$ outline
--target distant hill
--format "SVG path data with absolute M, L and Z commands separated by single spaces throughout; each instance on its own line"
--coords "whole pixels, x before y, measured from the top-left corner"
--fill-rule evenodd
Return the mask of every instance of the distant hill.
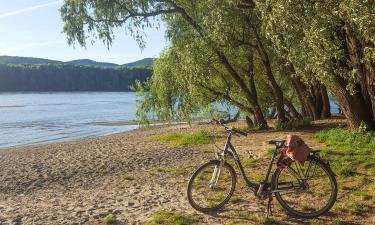
M 133 62 L 127 63 L 122 65 L 114 64 L 116 63 L 103 62 L 99 62 L 89 59 L 79 59 L 65 62 L 61 61 L 45 59 L 41 58 L 23 57 L 13 56 L 0 56 L 0 64 L 24 65 L 33 65 L 51 64 L 55 65 L 60 64 L 66 64 L 84 66 L 91 66 L 111 68 L 120 67 L 133 68 L 137 67 L 152 68 L 154 60 L 156 59 L 153 58 L 146 58 Z
M 152 68 L 154 60 L 156 59 L 153 58 L 146 58 L 133 62 L 125 64 L 122 65 L 122 67 L 132 68 L 133 67 L 143 67 Z
M 114 63 L 98 62 L 88 59 L 82 59 L 65 62 L 54 60 L 26 57 L 4 56 L 0 56 L 0 92 L 36 91 L 40 92 L 57 91 L 130 91 L 130 86 L 134 85 L 135 80 L 144 81 L 152 76 L 152 67 L 153 59 L 147 58 L 134 62 L 122 65 L 121 66 Z
M 55 60 L 44 59 L 40 58 L 25 57 L 11 56 L 0 56 L 0 63 L 3 64 L 12 64 L 16 65 L 25 64 L 62 64 L 63 62 Z
M 87 59 L 78 59 L 80 60 L 75 60 L 66 62 L 66 63 L 71 64 L 78 65 L 91 66 L 108 67 L 116 67 L 120 65 L 113 63 L 102 62 L 98 62 L 93 60 Z

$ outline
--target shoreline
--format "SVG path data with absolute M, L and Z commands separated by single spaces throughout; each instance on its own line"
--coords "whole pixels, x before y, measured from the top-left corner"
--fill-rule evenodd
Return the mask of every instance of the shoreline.
M 0 152 L 7 149 L 22 148 L 34 146 L 54 144 L 57 143 L 69 143 L 77 141 L 80 141 L 88 139 L 94 139 L 100 137 L 104 137 L 119 134 L 133 132 L 138 130 L 142 130 L 153 129 L 171 126 L 187 124 L 187 122 L 170 122 L 172 123 L 164 122 L 166 123 L 160 122 L 156 122 L 151 124 L 150 123 L 148 127 L 141 127 L 138 122 L 134 121 L 126 121 L 122 122 L 121 121 L 117 122 L 94 122 L 86 123 L 90 125 L 105 126 L 113 126 L 117 127 L 126 126 L 138 126 L 135 128 L 130 128 L 129 130 L 109 132 L 109 133 L 94 135 L 87 136 L 75 138 L 74 137 L 70 138 L 64 138 L 44 141 L 38 142 L 37 143 L 21 144 L 17 145 L 0 147 Z
M 198 214 L 188 203 L 186 197 L 186 187 L 189 177 L 198 166 L 215 157 L 212 145 L 192 146 L 174 146 L 167 142 L 155 141 L 155 137 L 172 134 L 198 133 L 204 130 L 218 135 L 217 144 L 221 146 L 225 141 L 225 131 L 220 127 L 212 125 L 201 125 L 196 123 L 192 125 L 183 124 L 134 130 L 110 135 L 56 143 L 9 148 L 0 151 L 0 224 L 43 224 L 47 225 L 64 224 L 102 225 L 106 216 L 113 215 L 118 219 L 118 224 L 147 224 L 158 212 L 167 211 L 194 215 Z M 300 135 L 312 149 L 320 149 L 325 146 L 312 138 L 314 131 L 330 126 L 324 120 L 306 129 L 283 131 L 272 130 L 252 132 L 246 137 L 234 137 L 232 141 L 241 159 L 249 163 L 259 159 L 259 162 L 246 166 L 245 171 L 255 179 L 257 174 L 263 172 L 269 161 L 268 153 L 271 146 L 267 142 L 272 139 L 283 139 L 289 134 Z M 203 224 L 231 224 L 236 221 L 246 224 L 259 224 L 257 218 L 265 218 L 266 203 L 257 202 L 252 194 L 239 185 L 235 193 L 236 202 L 230 202 L 223 211 L 214 216 L 205 214 L 199 214 L 199 221 Z M 278 211 L 275 216 L 278 220 L 287 221 L 293 225 L 302 224 L 303 220 L 292 220 L 282 211 Z M 329 214 L 320 218 L 324 222 L 333 221 Z M 237 127 L 245 126 L 244 121 L 233 125 Z M 253 215 L 249 221 L 246 217 L 249 213 Z M 342 120 L 331 120 L 335 125 Z M 349 221 L 354 221 L 358 218 L 351 216 Z M 367 218 L 360 221 L 371 220 Z
M 0 224 L 103 224 L 103 218 L 109 214 L 114 214 L 122 221 L 137 224 L 148 220 L 156 211 L 160 210 L 173 199 L 179 199 L 184 196 L 184 192 L 176 192 L 175 186 L 164 187 L 158 180 L 168 174 L 161 174 L 156 177 L 152 175 L 154 170 L 160 166 L 177 167 L 183 162 L 195 157 L 196 153 L 187 147 L 175 152 L 175 148 L 169 146 L 165 143 L 156 143 L 152 140 L 153 136 L 167 133 L 173 130 L 187 130 L 187 125 L 176 125 L 166 127 L 153 127 L 149 129 L 140 129 L 110 135 L 71 141 L 1 149 L 0 154 L 0 201 Z M 187 209 L 188 205 L 181 201 L 178 208 Z

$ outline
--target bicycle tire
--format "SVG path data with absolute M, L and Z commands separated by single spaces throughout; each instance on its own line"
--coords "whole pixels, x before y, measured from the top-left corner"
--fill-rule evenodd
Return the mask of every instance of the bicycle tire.
M 220 161 L 218 160 L 212 160 L 208 162 L 199 167 L 193 174 L 190 179 L 188 184 L 187 193 L 188 200 L 191 206 L 195 209 L 201 212 L 207 212 L 216 211 L 222 208 L 230 199 L 234 192 L 236 184 L 236 173 L 232 166 L 225 162 L 222 166 L 228 170 L 230 174 L 231 178 L 231 186 L 230 190 L 224 200 L 218 204 L 212 207 L 205 207 L 198 204 L 196 202 L 193 197 L 192 190 L 193 192 L 193 184 L 198 175 L 206 168 L 212 166 L 220 166 Z
M 323 170 L 328 177 L 331 185 L 330 189 L 331 191 L 331 195 L 326 205 L 317 211 L 309 213 L 298 211 L 289 206 L 286 200 L 285 201 L 280 192 L 275 192 L 275 196 L 277 200 L 280 204 L 291 216 L 301 218 L 306 218 L 306 219 L 319 217 L 330 210 L 336 201 L 337 197 L 338 188 L 337 187 L 337 182 L 334 174 L 329 166 L 321 160 L 315 157 L 310 156 L 308 160 L 313 161 Z M 271 184 L 271 189 L 273 190 L 277 189 L 278 185 L 278 179 L 283 170 L 287 168 L 287 167 L 283 168 L 277 168 L 272 177 Z

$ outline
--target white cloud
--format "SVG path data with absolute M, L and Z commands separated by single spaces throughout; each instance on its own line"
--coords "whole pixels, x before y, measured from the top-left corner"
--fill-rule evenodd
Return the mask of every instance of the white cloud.
M 58 0 L 58 1 L 51 2 L 34 6 L 26 8 L 13 11 L 1 14 L 0 13 L 0 18 L 2 18 L 16 15 L 24 13 L 35 10 L 42 8 L 47 7 L 58 4 L 62 2 L 62 0 Z

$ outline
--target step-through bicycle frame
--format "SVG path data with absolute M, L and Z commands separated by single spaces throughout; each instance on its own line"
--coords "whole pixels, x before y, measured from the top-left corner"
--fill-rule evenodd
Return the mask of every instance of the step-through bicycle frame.
M 221 162 L 222 166 L 225 161 L 225 157 L 229 154 L 233 159 L 240 173 L 250 191 L 254 193 L 258 198 L 264 198 L 275 192 L 281 192 L 296 188 L 296 186 L 294 185 L 280 189 L 271 190 L 271 185 L 269 181 L 270 174 L 276 157 L 281 150 L 282 146 L 276 146 L 269 164 L 267 170 L 267 172 L 262 182 L 254 182 L 248 179 L 237 152 L 231 142 L 232 135 L 235 134 L 236 136 L 236 131 L 232 131 L 232 130 L 226 127 L 226 129 L 229 133 L 226 140 L 223 153 L 217 153 L 217 157 Z M 214 172 L 212 179 L 210 183 L 211 185 L 213 180 L 216 185 L 217 180 L 220 175 L 221 168 L 219 168 L 218 171 Z M 300 177 L 297 172 L 290 168 L 296 177 Z M 296 178 L 299 180 L 301 178 Z

